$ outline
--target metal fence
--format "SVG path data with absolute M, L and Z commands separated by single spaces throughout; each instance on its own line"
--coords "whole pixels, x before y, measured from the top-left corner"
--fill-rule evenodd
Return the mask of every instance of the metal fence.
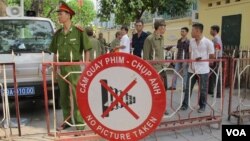
M 182 70 L 176 71 L 171 67 L 169 65 L 173 63 L 184 63 L 182 62 L 192 63 L 197 61 L 191 60 L 169 60 L 149 61 L 149 63 L 155 63 L 159 64 L 163 63 L 166 67 L 160 71 L 166 71 L 170 84 L 173 80 L 171 79 L 173 75 L 178 75 L 177 79 L 179 80 L 178 87 L 179 89 L 175 90 L 167 91 L 168 99 L 167 111 L 169 112 L 169 115 L 164 116 L 161 123 L 155 131 L 169 130 L 174 131 L 185 128 L 190 128 L 193 132 L 192 127 L 200 127 L 205 125 L 209 127 L 209 125 L 217 123 L 219 129 L 222 120 L 222 116 L 224 103 L 224 92 L 225 82 L 227 74 L 227 61 L 224 59 L 214 59 L 212 60 L 203 60 L 201 61 L 213 62 L 217 62 L 219 68 L 217 70 L 210 68 L 211 71 L 210 76 L 212 73 L 216 75 L 216 82 L 221 81 L 221 90 L 222 97 L 219 99 L 215 97 L 207 96 L 207 108 L 205 112 L 201 114 L 196 112 L 198 108 L 198 98 L 200 94 L 200 83 L 197 83 L 193 91 L 193 95 L 191 98 L 191 92 L 189 93 L 190 97 L 190 103 L 188 111 L 182 111 L 180 110 L 182 102 L 184 95 L 182 87 L 184 82 L 182 75 Z M 70 140 L 73 138 L 72 135 L 82 135 L 78 138 L 91 140 L 100 138 L 100 136 L 96 134 L 91 130 L 85 130 L 61 131 L 56 129 L 57 125 L 67 124 L 70 126 L 75 127 L 79 125 L 70 124 L 65 121 L 60 121 L 56 112 L 54 103 L 53 108 L 53 112 L 52 119 L 50 115 L 49 116 L 48 99 L 47 87 L 46 72 L 47 67 L 52 69 L 59 66 L 70 65 L 80 65 L 84 70 L 86 63 L 82 62 L 49 62 L 47 63 L 43 63 L 43 77 L 44 85 L 45 103 L 46 119 L 48 135 L 53 136 L 58 140 Z M 57 75 L 61 77 L 61 78 L 65 78 L 69 75 L 73 73 L 82 73 L 80 72 L 72 72 L 64 76 L 57 72 Z M 54 90 L 54 73 L 52 70 L 52 81 L 51 86 Z M 53 99 L 55 104 L 55 94 L 53 91 Z M 53 125 L 50 124 L 50 120 L 53 120 Z M 202 131 L 202 128 L 199 129 Z
M 248 99 L 250 99 L 250 88 L 249 84 L 250 80 L 250 60 L 249 51 L 244 51 L 244 52 L 240 52 L 240 57 L 238 58 L 230 58 L 231 69 L 230 74 L 230 93 L 229 97 L 228 114 L 228 120 L 231 120 L 231 116 L 235 116 L 238 120 L 238 124 L 243 124 L 244 120 L 244 118 L 249 117 L 250 117 L 250 104 Z M 236 101 L 238 102 L 232 102 L 233 100 L 233 96 L 235 95 L 237 96 Z M 247 54 L 243 56 L 243 53 Z
M 4 130 L 5 136 L 5 138 L 12 136 L 12 131 L 11 122 L 10 118 L 11 118 L 10 114 L 9 99 L 7 88 L 8 88 L 7 84 L 8 80 L 12 83 L 13 83 L 14 88 L 15 106 L 16 112 L 16 116 L 18 131 L 18 135 L 21 136 L 20 120 L 19 103 L 17 91 L 16 71 L 15 64 L 15 63 L 0 63 L 0 88 L 2 105 L 3 109 L 1 110 L 3 111 L 0 122 L 0 129 Z M 9 76 L 12 78 L 8 78 L 6 74 L 7 72 L 8 71 L 12 71 L 12 76 Z
M 216 98 L 217 91 L 215 90 L 214 97 L 209 96 L 211 95 L 206 95 L 207 103 L 207 107 L 205 113 L 199 113 L 195 111 L 199 108 L 198 104 L 200 93 L 200 81 L 196 84 L 195 84 L 193 92 L 189 88 L 189 95 L 190 99 L 189 103 L 188 110 L 182 111 L 181 109 L 182 103 L 184 96 L 183 87 L 184 83 L 183 73 L 183 68 L 177 71 L 172 67 L 165 67 L 160 71 L 166 71 L 168 79 L 168 83 L 172 86 L 172 83 L 176 77 L 172 77 L 177 74 L 177 78 L 179 82 L 177 84 L 176 89 L 170 89 L 166 92 L 168 97 L 167 102 L 168 103 L 167 108 L 169 115 L 165 115 L 159 127 L 156 131 L 175 131 L 180 130 L 186 128 L 190 128 L 193 134 L 193 127 L 199 127 L 202 133 L 202 129 L 201 126 L 207 126 L 210 128 L 210 124 L 217 124 L 219 129 L 222 121 L 224 102 L 225 84 L 227 73 L 227 67 L 228 63 L 226 59 L 214 59 L 212 60 L 203 60 L 201 61 L 213 62 L 217 62 L 219 68 L 210 68 L 209 79 L 213 73 L 216 77 L 216 85 L 214 89 L 217 89 L 218 85 L 221 85 L 220 90 L 221 94 L 221 98 Z M 197 61 L 191 60 L 165 60 L 163 61 L 149 61 L 152 63 L 158 63 L 160 62 L 165 64 L 186 63 L 192 64 Z M 192 77 L 196 76 L 198 74 L 194 74 Z M 222 83 L 217 83 L 220 81 Z M 188 81 L 190 81 L 191 77 Z

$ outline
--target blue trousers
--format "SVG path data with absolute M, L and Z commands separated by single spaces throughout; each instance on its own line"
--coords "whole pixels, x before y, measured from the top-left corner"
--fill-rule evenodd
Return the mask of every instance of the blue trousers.
M 185 90 L 186 86 L 187 77 L 188 73 L 188 63 L 184 62 L 179 62 L 175 64 L 175 71 L 179 72 L 182 68 L 183 70 L 182 69 L 183 78 L 183 90 Z M 173 80 L 172 85 L 173 88 L 176 88 L 177 82 L 177 76 L 175 73 L 172 79 Z

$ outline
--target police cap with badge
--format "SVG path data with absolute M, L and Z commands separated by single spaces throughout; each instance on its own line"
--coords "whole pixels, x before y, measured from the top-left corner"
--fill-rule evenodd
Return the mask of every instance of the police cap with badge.
M 59 12 L 63 11 L 68 13 L 72 16 L 76 15 L 75 14 L 75 12 L 76 11 L 72 10 L 72 8 L 71 8 L 67 5 L 68 4 L 63 1 L 60 1 L 59 3 L 59 7 L 57 11 L 58 12 Z

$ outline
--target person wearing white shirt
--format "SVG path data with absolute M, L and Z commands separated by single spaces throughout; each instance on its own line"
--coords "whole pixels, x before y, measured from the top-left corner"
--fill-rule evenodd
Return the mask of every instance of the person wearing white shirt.
M 215 53 L 216 60 L 217 59 L 222 58 L 223 50 L 223 46 L 221 38 L 219 35 L 220 27 L 217 25 L 212 25 L 210 29 L 210 35 L 214 36 L 213 37 L 212 41 L 214 45 Z M 211 71 L 210 72 L 211 74 L 209 80 L 208 90 L 208 94 L 212 95 L 212 96 L 216 95 L 217 98 L 220 98 L 221 96 L 221 79 L 220 74 L 218 80 L 216 80 L 216 74 Z M 217 74 L 219 70 L 219 62 L 216 62 L 209 66 L 216 72 Z M 215 87 L 216 83 L 217 85 L 217 89 L 215 90 L 214 91 Z M 215 82 L 217 81 L 217 83 Z
M 128 28 L 126 26 L 122 26 L 121 29 L 122 37 L 120 42 L 120 46 L 116 46 L 115 49 L 115 50 L 119 49 L 119 52 L 130 53 L 130 40 L 127 34 L 128 32 Z
M 199 107 L 198 112 L 201 113 L 205 111 L 206 105 L 206 97 L 208 82 L 208 75 L 210 70 L 208 61 L 199 61 L 200 60 L 214 59 L 215 58 L 214 54 L 215 52 L 214 47 L 212 41 L 207 38 L 203 36 L 203 24 L 199 23 L 196 23 L 192 25 L 192 32 L 191 34 L 193 39 L 190 40 L 190 45 L 189 49 L 190 55 L 190 59 L 198 61 L 196 62 L 192 62 L 189 66 L 188 72 L 188 76 L 185 93 L 184 99 L 182 105 L 181 110 L 187 110 L 187 109 L 189 105 L 189 81 L 191 78 L 191 91 L 190 96 L 191 96 L 194 85 L 198 79 L 200 91 L 199 103 Z M 195 75 L 196 76 L 192 77 L 191 76 L 195 74 Z

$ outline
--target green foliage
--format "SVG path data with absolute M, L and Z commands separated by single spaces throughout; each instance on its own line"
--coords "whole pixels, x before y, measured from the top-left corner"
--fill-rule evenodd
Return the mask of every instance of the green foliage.
M 164 2 L 163 0 L 161 4 L 165 6 L 159 7 L 159 9 L 158 9 L 160 14 L 163 14 L 164 12 L 171 16 L 173 16 L 185 14 L 190 7 L 192 3 L 192 1 L 184 0 L 165 0 Z
M 72 8 L 73 8 L 76 13 L 76 14 L 73 19 L 72 19 L 74 23 L 81 24 L 79 25 L 85 26 L 89 25 L 91 22 L 92 21 L 93 21 L 96 16 L 96 12 L 94 10 L 94 5 L 92 1 L 93 0 L 84 0 L 83 5 L 82 7 L 79 7 L 77 0 L 73 0 L 68 3 L 71 7 Z
M 57 22 L 57 15 L 56 10 L 58 6 L 60 0 L 24 0 L 24 7 L 25 11 L 32 10 L 36 12 L 37 16 L 42 17 L 46 17 L 51 19 L 57 26 L 59 25 Z M 68 2 L 68 4 L 76 13 L 76 15 L 72 19 L 74 23 L 79 24 L 83 26 L 89 25 L 94 18 L 96 17 L 96 13 L 94 9 L 94 5 L 92 1 L 93 0 L 83 0 L 84 2 L 82 7 L 79 7 L 78 2 L 77 0 L 72 0 Z M 15 5 L 19 4 L 19 0 L 7 0 L 8 4 L 11 5 Z
M 98 12 L 98 17 L 100 17 L 101 21 L 105 21 L 109 20 L 112 13 L 114 13 L 116 18 L 116 23 L 121 24 L 128 24 L 132 21 L 137 20 L 135 19 L 140 19 L 144 12 L 147 11 L 151 12 L 152 14 L 156 12 L 160 14 L 166 13 L 172 16 L 175 15 L 179 15 L 184 13 L 189 9 L 191 5 L 193 0 L 100 0 L 100 8 Z

